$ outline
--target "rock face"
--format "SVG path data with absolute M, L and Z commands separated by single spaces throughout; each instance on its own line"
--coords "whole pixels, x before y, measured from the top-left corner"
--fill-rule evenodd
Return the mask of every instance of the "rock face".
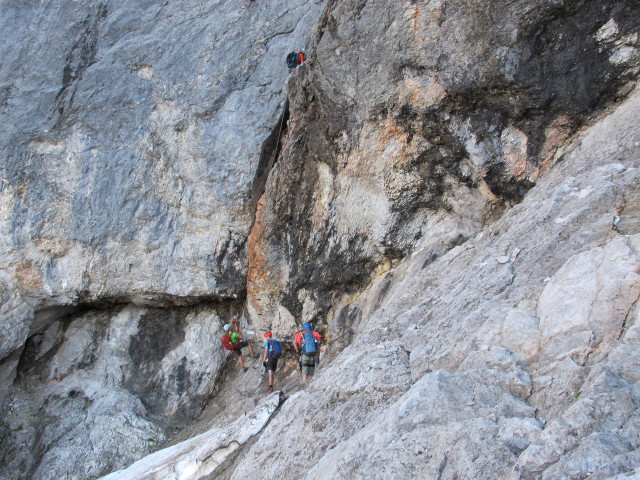
M 284 107 L 285 56 L 288 49 L 303 47 L 323 3 L 306 0 L 291 2 L 210 1 L 177 5 L 158 2 L 92 2 L 84 6 L 68 0 L 54 5 L 18 5 L 2 0 L 2 82 L 1 121 L 5 131 L 0 144 L 2 200 L 3 307 L 1 358 L 20 347 L 28 336 L 77 305 L 104 302 L 190 305 L 204 300 L 222 301 L 244 295 L 247 264 L 245 242 L 253 218 L 252 199 L 256 172 L 272 131 L 277 127 Z
M 638 342 L 640 250 L 638 228 L 622 233 L 612 226 L 615 217 L 639 191 L 640 137 L 637 121 L 640 90 L 627 103 L 587 131 L 525 197 L 523 202 L 509 210 L 501 219 L 434 261 L 430 245 L 419 248 L 387 273 L 376 278 L 368 289 L 336 311 L 329 326 L 328 339 L 337 338 L 346 328 L 354 331 L 353 341 L 341 351 L 340 341 L 328 345 L 319 374 L 306 389 L 291 397 L 239 464 L 232 478 L 243 478 L 260 473 L 280 478 L 459 478 L 463 474 L 471 478 L 605 478 L 638 468 L 639 417 Z M 635 205 L 628 215 L 637 219 Z
M 372 271 L 405 256 L 417 244 L 430 243 L 434 257 L 459 244 L 499 217 L 505 209 L 520 201 L 539 176 L 561 157 L 566 141 L 600 105 L 605 105 L 629 88 L 637 70 L 638 11 L 625 2 L 610 2 L 606 7 L 594 2 L 502 2 L 489 9 L 471 2 L 417 2 L 380 6 L 367 1 L 334 2 L 326 9 L 313 49 L 312 63 L 295 74 L 288 83 L 291 121 L 282 155 L 268 181 L 268 191 L 257 214 L 262 231 L 249 246 L 250 262 L 258 266 L 248 285 L 249 305 L 262 316 L 286 318 L 281 307 L 299 320 L 323 320 L 339 295 L 369 281 Z
M 0 160 L 2 279 L 0 365 L 4 418 L 0 421 L 1 475 L 8 478 L 96 478 L 121 469 L 108 478 L 348 478 L 601 479 L 640 476 L 640 209 L 640 89 L 640 8 L 635 2 L 525 0 L 481 5 L 467 0 L 386 2 L 358 0 L 154 2 L 17 6 L 2 0 L 2 29 L 12 41 L 3 44 L 1 120 L 6 127 Z M 285 393 L 265 398 L 260 362 L 248 357 L 249 372 L 243 373 L 218 345 L 221 325 L 240 312 L 244 331 L 268 329 L 287 341 L 300 323 L 310 320 L 323 335 L 321 364 L 309 384 L 299 384 L 296 359 L 286 351 L 275 380 Z M 284 54 L 305 45 L 308 61 L 286 76 Z
M 0 144 L 0 351 L 0 394 L 6 415 L 0 422 L 2 449 L 0 476 L 37 478 L 94 477 L 125 466 L 158 447 L 171 430 L 199 412 L 224 374 L 218 332 L 232 313 L 241 313 L 247 269 L 246 240 L 252 222 L 262 156 L 271 156 L 273 131 L 280 125 L 286 102 L 284 57 L 290 49 L 305 47 L 324 2 L 311 0 L 262 2 L 217 0 L 176 4 L 156 1 L 58 2 L 54 5 L 0 0 L 1 19 L 0 118 L 4 130 Z

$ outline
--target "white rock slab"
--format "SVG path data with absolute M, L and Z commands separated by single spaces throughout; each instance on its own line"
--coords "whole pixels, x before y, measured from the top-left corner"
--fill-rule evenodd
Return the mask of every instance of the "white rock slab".
M 103 480 L 134 480 L 151 479 L 196 480 L 211 474 L 224 462 L 226 458 L 240 448 L 252 437 L 261 431 L 270 420 L 280 403 L 280 393 L 278 392 L 264 398 L 253 411 L 241 417 L 225 428 L 216 428 L 178 444 L 156 452 L 136 462 L 127 468 L 102 477 Z

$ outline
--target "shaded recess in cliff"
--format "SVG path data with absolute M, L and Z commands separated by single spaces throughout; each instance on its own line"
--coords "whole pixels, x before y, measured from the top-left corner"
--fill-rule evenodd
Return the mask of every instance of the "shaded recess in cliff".
M 117 460 L 105 468 L 117 469 L 148 453 L 197 416 L 210 399 L 224 375 L 235 368 L 235 356 L 229 355 L 216 342 L 223 320 L 242 311 L 243 301 L 236 300 L 221 303 L 177 308 L 150 308 L 122 305 L 101 309 L 87 307 L 51 322 L 46 328 L 28 338 L 20 353 L 14 356 L 16 368 L 15 379 L 4 385 L 6 395 L 0 398 L 0 404 L 6 413 L 6 425 L 0 422 L 0 443 L 9 453 L 1 454 L 0 475 L 17 468 L 32 472 L 32 478 L 43 478 L 38 474 L 65 445 L 82 443 L 91 438 L 93 448 L 90 452 L 78 451 L 74 461 L 79 469 L 94 456 L 110 453 L 114 441 L 111 434 L 102 437 L 101 432 L 113 431 L 118 440 Z
M 174 308 L 178 309 L 188 307 L 208 306 L 213 305 L 223 309 L 225 305 L 237 305 L 239 299 L 244 298 L 246 292 L 244 287 L 244 283 L 237 280 L 242 272 L 236 272 L 229 274 L 213 262 L 213 257 L 206 259 L 210 264 L 212 279 L 219 271 L 219 278 L 234 280 L 237 288 L 230 288 L 218 294 L 210 295 L 178 296 L 165 293 L 149 292 L 133 292 L 111 297 L 96 297 L 88 291 L 77 292 L 71 303 L 64 305 L 43 306 L 34 311 L 34 319 L 30 326 L 30 336 L 37 336 L 45 328 L 53 322 L 59 320 L 66 321 L 67 316 L 80 315 L 87 312 L 121 308 L 128 305 L 146 306 L 169 311 Z M 218 254 L 223 260 L 237 252 L 228 252 L 224 246 Z M 240 244 L 237 250 L 242 250 L 245 244 Z
M 636 72 L 623 62 L 611 63 L 614 45 L 605 45 L 598 38 L 598 30 L 612 18 L 616 21 L 619 37 L 634 34 L 640 29 L 640 7 L 621 1 L 609 4 L 593 1 L 580 1 L 549 8 L 542 12 L 535 10 L 528 15 L 541 15 L 529 25 L 526 18 L 521 19 L 523 27 L 514 50 L 518 52 L 517 70 L 513 77 L 490 76 L 477 83 L 460 82 L 449 86 L 447 98 L 434 109 L 420 110 L 409 104 L 401 105 L 396 118 L 411 137 L 416 129 L 416 122 L 422 125 L 421 133 L 434 147 L 422 154 L 433 166 L 424 170 L 425 185 L 417 198 L 423 198 L 425 191 L 436 193 L 443 191 L 438 172 L 445 170 L 464 182 L 471 181 L 461 170 L 460 160 L 470 155 L 455 132 L 451 116 L 468 119 L 469 125 L 478 142 L 499 143 L 500 135 L 510 123 L 526 134 L 528 162 L 531 168 L 538 168 L 542 161 L 541 154 L 547 140 L 547 128 L 561 118 L 565 136 L 571 135 L 594 115 L 629 92 L 627 85 Z M 482 175 L 493 193 L 510 204 L 518 203 L 534 184 L 528 178 L 517 178 L 506 170 L 505 165 L 496 160 L 501 152 L 498 147 L 495 161 L 491 161 Z M 398 65 L 398 79 L 406 69 L 427 75 L 426 68 L 411 61 Z
M 53 340 L 45 331 L 40 330 L 28 338 L 20 354 L 16 379 L 17 383 L 25 383 L 30 376 L 37 377 L 41 381 L 47 381 L 47 377 L 55 378 L 58 373 L 47 368 L 47 364 L 59 350 L 65 342 L 64 333 L 77 321 L 81 321 L 83 314 L 92 311 L 89 307 L 74 309 L 73 313 L 60 314 L 58 333 Z M 108 324 L 107 320 L 100 319 L 93 322 L 91 328 L 94 333 L 93 341 L 89 345 L 76 360 L 73 368 L 83 369 L 92 365 L 96 358 L 96 350 L 106 335 Z
M 633 71 L 625 71 L 624 65 L 612 64 L 610 57 L 612 52 L 598 41 L 597 31 L 611 18 L 615 20 L 619 33 L 623 37 L 631 33 L 637 33 L 640 27 L 640 8 L 636 2 L 612 2 L 579 1 L 569 2 L 549 11 L 547 15 L 533 24 L 521 34 L 524 44 L 522 55 L 523 62 L 516 76 L 518 82 L 526 88 L 526 95 L 520 109 L 535 109 L 537 114 L 544 111 L 549 115 L 563 113 L 578 117 L 575 121 L 583 121 L 590 109 L 601 108 L 616 98 L 622 85 L 633 78 Z

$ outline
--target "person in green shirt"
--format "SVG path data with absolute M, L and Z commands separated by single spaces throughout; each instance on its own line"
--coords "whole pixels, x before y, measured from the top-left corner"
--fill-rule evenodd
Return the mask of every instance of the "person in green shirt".
M 242 336 L 236 331 L 231 331 L 231 324 L 225 324 L 224 327 L 225 335 L 228 335 L 229 339 L 229 342 L 233 348 L 232 347 L 232 351 L 238 356 L 238 361 L 241 367 L 245 372 L 248 370 L 244 363 L 244 359 L 242 353 L 243 348 L 247 347 L 250 355 L 253 356 L 253 351 L 252 347 L 250 343 L 242 340 Z

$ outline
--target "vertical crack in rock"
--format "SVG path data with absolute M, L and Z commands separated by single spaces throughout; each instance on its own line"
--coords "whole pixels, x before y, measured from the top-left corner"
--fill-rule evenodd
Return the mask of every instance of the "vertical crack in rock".
M 640 303 L 640 297 L 639 295 L 630 307 L 623 320 L 617 340 L 621 340 L 626 333 L 629 327 L 629 318 L 634 315 L 637 310 Z
M 59 129 L 64 121 L 65 115 L 72 108 L 74 98 L 78 85 L 86 71 L 95 61 L 98 48 L 99 28 L 101 22 L 107 17 L 108 11 L 107 5 L 102 3 L 97 6 L 97 11 L 94 16 L 88 15 L 82 25 L 83 29 L 78 38 L 66 55 L 61 81 L 62 85 L 56 96 L 52 114 L 58 116 L 54 128 Z
M 289 119 L 289 101 L 286 100 L 282 114 L 280 116 L 276 125 L 267 139 L 263 143 L 261 154 L 252 186 L 252 193 L 251 206 L 254 213 L 254 223 L 255 221 L 255 212 L 259 199 L 264 192 L 266 182 L 271 171 L 277 160 L 282 148 L 282 136 L 287 127 L 287 123 Z
M 267 287 L 267 279 L 264 272 L 265 260 L 265 253 L 261 245 L 264 240 L 266 231 L 268 231 L 264 214 L 264 198 L 266 185 L 270 174 L 279 158 L 283 145 L 283 137 L 288 129 L 289 113 L 289 102 L 287 98 L 281 114 L 269 137 L 264 141 L 260 158 L 252 186 L 252 202 L 253 219 L 247 240 L 247 248 L 248 264 L 246 282 L 247 301 L 250 307 L 258 317 L 262 316 L 265 310 L 265 306 L 262 302 L 261 296 Z

